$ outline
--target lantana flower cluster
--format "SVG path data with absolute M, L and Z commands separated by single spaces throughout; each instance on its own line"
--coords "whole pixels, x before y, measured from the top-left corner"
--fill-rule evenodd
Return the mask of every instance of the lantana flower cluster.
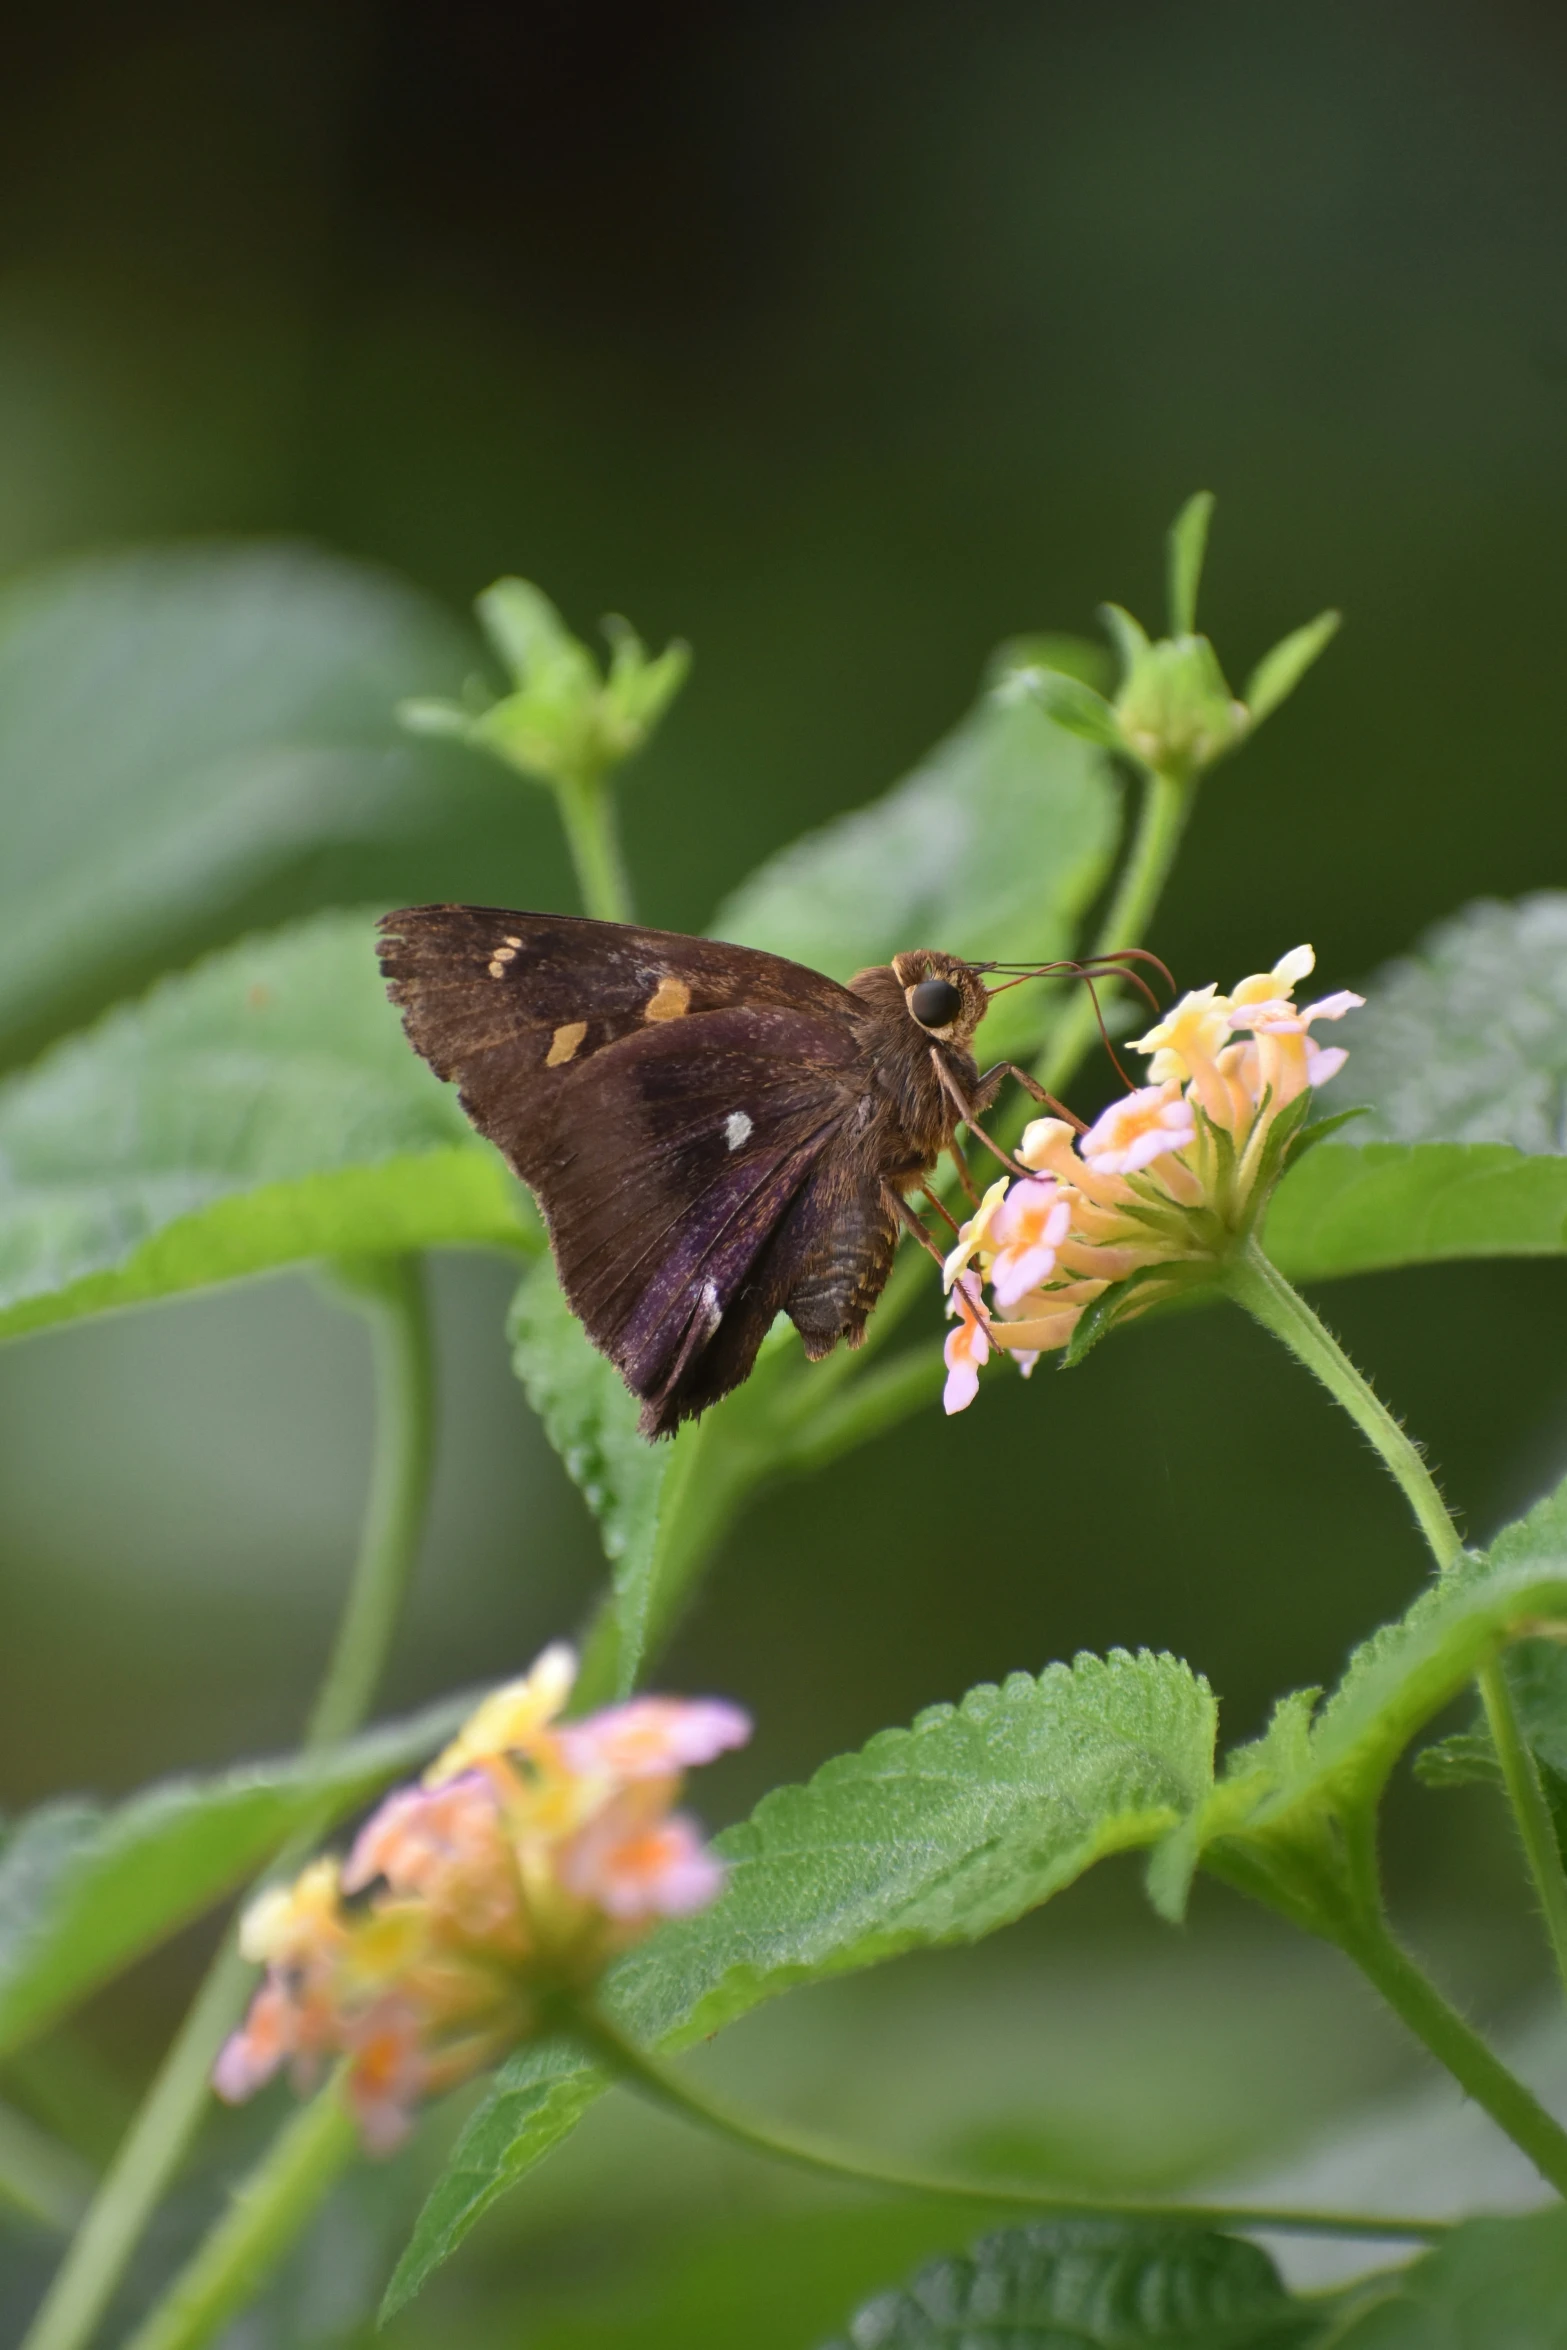
M 945 1263 L 945 1279 L 957 1325 L 946 1341 L 946 1411 L 962 1411 L 973 1399 L 992 1344 L 1016 1354 L 1026 1374 L 1042 1353 L 1069 1345 L 1085 1312 L 1117 1285 L 1126 1285 L 1117 1302 L 1126 1313 L 1141 1311 L 1188 1282 L 1208 1276 L 1255 1223 L 1301 1129 L 1311 1090 L 1336 1075 L 1348 1056 L 1342 1047 L 1318 1045 L 1311 1029 L 1359 1007 L 1365 1000 L 1347 989 L 1300 1007 L 1293 992 L 1314 967 L 1313 948 L 1301 945 L 1224 996 L 1213 985 L 1187 994 L 1131 1048 L 1150 1056 L 1149 1081 L 1114 1104 L 1085 1132 L 1056 1116 L 1029 1124 L 1015 1156 L 1028 1173 L 993 1184 Z
M 366 1823 L 345 1859 L 317 1858 L 291 1886 L 262 1893 L 241 1922 L 241 1950 L 267 1970 L 243 2027 L 226 2042 L 214 2070 L 214 2087 L 230 2103 L 246 2099 L 285 2065 L 299 2094 L 308 2093 L 331 2063 L 343 2059 L 343 2092 L 371 2152 L 389 2152 L 406 2136 L 420 2102 L 462 2081 L 545 2027 L 550 2000 L 589 1989 L 610 1959 L 664 1918 L 700 1910 L 722 1891 L 723 1868 L 690 1818 L 675 1809 L 685 1771 L 745 1742 L 751 1725 L 741 1709 L 722 1701 L 642 1697 L 569 1723 L 559 1721 L 577 1673 L 573 1651 L 559 1644 L 545 1651 L 528 1675 L 491 1693 L 418 1784 L 393 1792 Z

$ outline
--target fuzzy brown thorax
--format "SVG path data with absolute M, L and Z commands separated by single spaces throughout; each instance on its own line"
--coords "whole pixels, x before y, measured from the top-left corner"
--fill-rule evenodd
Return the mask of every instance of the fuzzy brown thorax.
M 958 1095 L 981 1108 L 979 1073 L 970 1049 L 974 1033 L 988 1006 L 988 992 L 970 965 L 943 950 L 916 949 L 899 952 L 889 964 L 862 969 L 847 985 L 868 1007 L 865 1035 L 882 1092 L 890 1097 L 894 1122 L 909 1146 L 909 1169 L 927 1170 L 951 1137 L 958 1118 L 952 1091 L 937 1069 L 938 1057 Z M 950 1006 L 930 999 L 943 988 L 958 999 L 948 1018 L 921 1019 L 916 1008 L 940 1012 Z M 896 1177 L 908 1179 L 900 1166 Z

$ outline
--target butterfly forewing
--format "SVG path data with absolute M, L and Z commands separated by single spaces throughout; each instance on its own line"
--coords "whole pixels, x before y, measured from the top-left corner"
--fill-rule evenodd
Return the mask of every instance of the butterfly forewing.
M 457 1080 L 465 1109 L 540 1197 L 568 1301 L 644 1402 L 644 1428 L 661 1434 L 738 1383 L 831 1223 L 853 1204 L 831 1146 L 859 1120 L 873 1079 L 861 1038 L 862 1005 L 834 982 L 782 959 L 716 942 L 577 919 L 465 908 L 424 908 L 386 918 L 383 965 L 414 1043 L 440 1075 Z

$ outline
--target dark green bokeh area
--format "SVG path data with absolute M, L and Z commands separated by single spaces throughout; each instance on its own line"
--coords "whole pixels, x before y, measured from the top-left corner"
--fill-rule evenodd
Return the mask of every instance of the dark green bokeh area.
M 998 0 L 817 7 L 336 4 L 72 5 L 9 27 L 0 110 L 0 571 L 113 545 L 197 534 L 298 534 L 395 568 L 457 610 L 502 571 L 538 579 L 579 627 L 606 609 L 696 646 L 694 677 L 625 792 L 640 912 L 692 929 L 768 850 L 882 789 L 957 718 L 995 641 L 1029 628 L 1088 629 L 1104 596 L 1161 619 L 1163 528 L 1193 488 L 1220 496 L 1201 614 L 1235 680 L 1286 629 L 1333 603 L 1347 627 L 1290 707 L 1208 785 L 1153 940 L 1186 984 L 1229 980 L 1309 937 L 1328 987 L 1359 979 L 1461 901 L 1567 882 L 1561 713 L 1567 531 L 1567 20 L 1543 0 L 1387 6 L 1133 0 L 1100 10 Z M 1277 1690 L 1331 1677 L 1349 1644 L 1413 1591 L 1423 1560 L 1392 1486 L 1303 1375 L 1229 1311 L 1172 1319 L 1119 1336 L 1071 1376 L 997 1377 L 964 1422 L 925 1418 L 743 1520 L 666 1670 L 671 1683 L 732 1689 L 759 1717 L 755 1748 L 711 1774 L 714 1817 L 925 1703 L 1084 1645 L 1171 1646 L 1214 1679 L 1231 1736 L 1254 1732 Z M 0 1354 L 0 1794 L 9 1805 L 291 1742 L 347 1567 L 369 1445 L 368 1383 L 357 1326 L 298 1281 L 56 1334 Z M 590 1527 L 506 1370 L 506 1268 L 470 1259 L 437 1269 L 444 1428 L 435 1520 L 388 1704 L 507 1669 L 584 1613 L 601 1567 Z M 570 2152 L 532 2219 L 479 2239 L 472 2288 L 406 2323 L 410 2344 L 462 2309 L 476 2345 L 727 2344 L 733 2305 L 703 2267 L 756 2261 L 775 2206 L 693 2163 L 659 2202 L 608 2152 Z M 1432 1454 L 1470 1532 L 1482 1537 L 1567 1465 L 1567 1269 L 1549 1263 L 1381 1277 L 1318 1301 Z M 1408 1793 L 1395 1804 L 1394 1883 L 1482 2004 L 1525 1990 L 1537 1965 L 1506 1842 L 1483 1798 Z M 1237 2039 L 1218 1999 L 1170 1996 L 1234 2069 L 1270 2042 L 1269 2124 L 1283 2140 L 1402 2061 L 1265 1935 L 1244 1946 L 1264 1988 Z M 332 865 L 318 892 L 570 905 L 569 869 L 538 800 L 496 837 L 467 799 L 441 838 Z M 1105 1949 L 1150 2004 L 1169 1933 L 1138 1918 L 1129 1880 L 1065 1905 L 1031 1940 L 1068 2009 Z M 890 2218 L 850 2256 L 843 2210 L 784 2199 L 776 2225 L 850 2299 L 967 2224 Z M 88 2018 L 90 2037 L 133 2080 L 197 1967 L 194 1945 L 139 1973 Z M 874 2137 L 918 2109 L 919 2047 L 988 1975 L 919 1973 L 900 2104 L 873 2065 L 831 2120 Z M 860 2027 L 828 2005 L 754 2059 L 765 2091 Z M 1208 1900 L 1191 1936 L 1239 1978 L 1228 1905 Z M 804 2350 L 846 2303 L 806 2297 L 775 2341 Z M 1023 1957 L 1004 1967 L 1005 2013 L 1026 2018 Z M 544 2280 L 518 2320 L 504 2313 L 523 2269 Z M 1101 2166 L 1126 2176 L 1129 2121 Z

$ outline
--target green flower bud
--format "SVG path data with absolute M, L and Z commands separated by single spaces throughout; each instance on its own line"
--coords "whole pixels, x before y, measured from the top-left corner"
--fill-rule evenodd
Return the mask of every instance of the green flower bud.
M 451 736 L 488 751 L 522 773 L 554 786 L 592 784 L 644 745 L 690 668 L 689 649 L 678 641 L 653 658 L 627 623 L 615 617 L 604 623 L 611 654 L 604 670 L 588 647 L 570 633 L 550 600 L 529 582 L 509 577 L 495 583 L 477 599 L 476 609 L 483 628 L 513 681 L 513 690 L 498 698 L 463 704 L 425 700 L 403 702 L 397 714 L 412 731 Z
M 1135 654 L 1112 707 L 1120 734 L 1128 751 L 1143 764 L 1177 780 L 1187 781 L 1242 741 L 1252 722 L 1245 705 L 1233 696 L 1208 638 L 1194 633 L 1145 643 Z
M 1113 701 L 1105 699 L 1078 663 L 1051 656 L 1056 640 L 1037 640 L 1038 650 L 1021 641 L 1014 650 L 1014 665 L 996 688 L 1002 694 L 1031 691 L 1059 726 L 1125 756 L 1176 784 L 1190 785 L 1211 765 L 1238 746 L 1294 689 L 1337 631 L 1339 614 L 1329 611 L 1294 631 L 1264 656 L 1248 681 L 1244 700 L 1233 695 L 1210 640 L 1196 629 L 1196 605 L 1214 500 L 1200 492 L 1183 507 L 1168 536 L 1170 635 L 1153 641 L 1128 610 L 1111 603 L 1102 612 L 1120 662 L 1121 682 Z

